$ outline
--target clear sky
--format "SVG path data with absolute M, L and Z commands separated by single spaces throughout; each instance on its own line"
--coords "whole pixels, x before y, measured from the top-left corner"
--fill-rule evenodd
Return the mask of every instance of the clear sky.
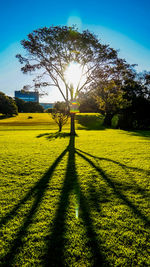
M 10 96 L 14 96 L 14 90 L 20 90 L 25 84 L 29 84 L 32 78 L 32 76 L 22 74 L 20 70 L 20 65 L 15 57 L 16 54 L 22 52 L 20 40 L 26 38 L 27 34 L 38 28 L 54 25 L 69 25 L 76 24 L 80 30 L 88 29 L 99 37 L 103 43 L 110 44 L 110 46 L 116 49 L 120 49 L 119 56 L 126 59 L 130 63 L 134 63 L 138 64 L 137 71 L 147 70 L 150 71 L 150 0 L 104 0 L 95 0 L 91 1 L 85 0 L 67 1 L 59 0 L 55 1 L 47 0 L 19 0 L 1 0 L 0 3 L 0 90 Z M 48 89 L 50 95 L 41 100 L 41 102 L 53 102 L 57 100 L 61 100 L 61 97 L 57 91 L 53 89 Z

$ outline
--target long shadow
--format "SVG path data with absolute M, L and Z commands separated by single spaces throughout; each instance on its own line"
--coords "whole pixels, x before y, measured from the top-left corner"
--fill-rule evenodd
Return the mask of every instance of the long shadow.
M 96 234 L 94 230 L 93 224 L 90 213 L 90 209 L 81 190 L 79 185 L 75 162 L 75 137 L 71 136 L 70 141 L 68 148 L 68 161 L 66 173 L 61 195 L 60 199 L 53 224 L 52 233 L 50 236 L 49 241 L 47 245 L 46 261 L 44 266 L 65 266 L 64 252 L 65 236 L 66 229 L 65 228 L 65 223 L 66 219 L 67 209 L 69 205 L 69 196 L 73 191 L 77 201 L 80 206 L 81 216 L 86 229 L 87 235 L 90 241 L 90 248 L 93 255 L 94 262 L 94 266 L 102 266 L 104 260 L 104 256 L 100 253 L 100 249 Z
M 144 172 L 149 175 L 150 173 L 150 171 L 149 170 L 145 170 L 140 168 L 127 166 L 126 165 L 114 160 L 106 158 L 100 157 L 98 157 L 86 152 L 79 149 L 75 149 L 78 151 L 80 151 L 80 152 L 85 154 L 91 157 L 96 159 L 109 161 L 118 165 L 123 168 L 127 168 L 132 170 Z
M 1 260 L 2 266 L 9 266 L 13 265 L 15 256 L 17 255 L 24 244 L 22 240 L 27 233 L 29 227 L 32 223 L 36 212 L 42 200 L 44 193 L 48 186 L 52 174 L 56 167 L 68 151 L 68 161 L 65 179 L 58 207 L 55 218 L 53 222 L 53 228 L 51 236 L 49 241 L 47 255 L 45 256 L 44 263 L 45 266 L 63 266 L 64 264 L 63 251 L 64 253 L 65 231 L 66 233 L 65 227 L 66 213 L 69 203 L 69 194 L 73 191 L 76 196 L 77 201 L 80 206 L 82 211 L 81 214 L 89 239 L 93 239 L 90 243 L 90 248 L 93 254 L 95 266 L 101 266 L 104 258 L 100 252 L 99 246 L 94 229 L 92 224 L 92 220 L 90 214 L 90 210 L 86 202 L 85 198 L 80 189 L 78 181 L 75 163 L 75 150 L 74 143 L 75 137 L 70 137 L 70 141 L 68 147 L 61 154 L 56 160 L 46 173 L 15 207 L 2 218 L 0 225 L 2 226 L 12 219 L 17 215 L 17 212 L 21 207 L 24 203 L 25 204 L 33 195 L 34 199 L 32 206 L 28 212 L 22 225 L 16 235 L 16 237 L 13 241 L 9 250 Z
M 77 149 L 77 151 L 81 151 L 80 152 L 89 156 L 95 159 L 95 160 L 106 161 L 113 163 L 121 167 L 130 178 L 131 178 L 131 175 L 129 174 L 129 170 L 131 170 L 146 173 L 144 174 L 150 175 L 150 171 L 135 167 L 131 167 L 114 160 L 106 158 L 100 157 L 95 156 L 89 153 L 83 151 L 79 149 Z M 134 188 L 136 188 L 137 192 L 141 193 L 144 197 L 150 197 L 150 196 L 147 191 L 148 190 L 141 188 L 135 181 L 135 185 Z M 133 178 L 132 179 L 133 181 Z
M 127 134 L 135 136 L 146 137 L 144 138 L 149 139 L 150 137 L 150 130 L 136 130 L 134 131 L 128 131 Z
M 134 213 L 135 214 L 146 224 L 144 225 L 150 227 L 150 222 L 148 218 L 131 202 L 124 194 L 119 191 L 115 183 L 115 182 L 112 181 L 101 168 L 97 166 L 88 158 L 79 152 L 77 150 L 76 153 L 91 165 L 101 176 L 114 191 L 114 193 L 130 207 Z
M 16 116 L 12 116 L 10 115 L 11 116 L 5 115 L 0 115 L 0 120 L 11 118 Z
M 44 133 L 37 136 L 37 138 L 45 137 L 46 139 L 51 140 L 59 138 L 63 138 L 70 137 L 70 133 L 57 132 L 55 133 Z
M 44 195 L 44 193 L 47 188 L 49 184 L 50 179 L 56 167 L 65 155 L 67 151 L 67 149 L 65 149 L 61 154 L 55 161 L 49 169 L 44 175 L 36 184 L 26 195 L 10 212 L 5 215 L 0 222 L 0 226 L 5 224 L 16 215 L 17 215 L 17 212 L 24 203 L 28 200 L 29 200 L 31 196 L 34 196 L 34 200 L 33 204 L 28 213 L 21 227 L 17 233 L 15 238 L 7 254 L 5 255 L 3 259 L 1 259 L 2 266 L 9 266 L 13 265 L 14 257 L 15 259 L 16 254 L 18 254 L 20 249 L 23 245 L 22 239 L 27 233 L 27 231 L 29 227 L 33 220 L 35 214 L 41 202 Z

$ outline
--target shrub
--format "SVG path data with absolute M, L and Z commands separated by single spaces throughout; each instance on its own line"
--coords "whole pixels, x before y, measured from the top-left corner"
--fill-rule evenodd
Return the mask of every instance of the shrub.
M 111 121 L 111 127 L 113 128 L 117 128 L 118 127 L 119 117 L 117 114 L 115 115 L 114 115 Z

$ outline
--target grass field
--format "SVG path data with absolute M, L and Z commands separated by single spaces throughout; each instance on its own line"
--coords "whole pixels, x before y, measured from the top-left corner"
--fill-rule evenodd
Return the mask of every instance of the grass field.
M 91 122 L 87 126 L 84 120 L 77 120 L 77 134 L 75 138 L 69 136 L 69 122 L 64 128 L 62 134 L 57 134 L 57 127 L 47 114 L 20 114 L 19 117 L 0 120 L 0 266 L 128 266 L 150 266 L 150 234 L 150 218 L 149 214 L 150 194 L 149 170 L 150 156 L 149 146 L 150 142 L 150 131 L 145 131 L 127 132 L 127 131 L 107 129 L 93 130 Z M 31 115 L 34 119 L 27 119 Z

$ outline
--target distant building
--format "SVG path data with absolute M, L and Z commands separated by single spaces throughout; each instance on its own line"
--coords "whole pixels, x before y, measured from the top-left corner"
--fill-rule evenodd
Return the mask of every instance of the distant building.
M 49 108 L 53 108 L 54 107 L 54 103 L 40 103 L 40 104 L 44 109 L 45 110 Z
M 39 103 L 39 93 L 37 92 L 30 92 L 32 91 L 27 92 L 22 90 L 20 91 L 15 91 L 15 98 L 18 98 L 28 102 L 30 101 L 31 102 L 35 102 Z

